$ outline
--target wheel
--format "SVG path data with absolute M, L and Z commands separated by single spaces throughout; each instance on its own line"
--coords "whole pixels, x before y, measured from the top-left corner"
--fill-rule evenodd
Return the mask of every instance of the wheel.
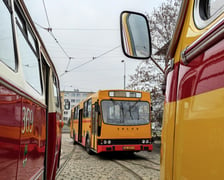
M 91 150 L 90 143 L 90 139 L 88 135 L 86 138 L 86 141 L 85 148 L 88 154 L 92 155 L 93 153 Z

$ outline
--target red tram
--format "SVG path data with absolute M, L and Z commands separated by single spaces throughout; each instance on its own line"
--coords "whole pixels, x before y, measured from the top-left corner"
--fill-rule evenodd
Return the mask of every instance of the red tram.
M 0 175 L 1 179 L 55 179 L 56 171 L 59 165 L 61 142 L 61 128 L 64 124 L 60 121 L 61 117 L 61 105 L 59 95 L 59 80 L 54 66 L 35 27 L 23 1 L 21 0 L 2 0 L 0 3 L 0 20 L 1 24 L 0 29 Z

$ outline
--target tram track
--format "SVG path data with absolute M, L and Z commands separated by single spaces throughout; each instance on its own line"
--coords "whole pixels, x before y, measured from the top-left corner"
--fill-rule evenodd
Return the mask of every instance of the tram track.
M 62 157 L 64 158 L 61 159 L 65 159 L 65 160 L 62 165 L 61 164 L 58 170 L 57 170 L 55 179 L 59 179 L 58 178 L 63 170 L 66 166 L 69 161 L 70 161 L 73 154 L 75 152 L 76 146 L 73 146 L 73 147 L 72 151 L 68 154 Z
M 120 166 L 128 172 L 132 174 L 135 178 L 139 180 L 143 180 L 143 178 L 138 174 L 130 168 L 126 166 L 120 162 L 118 161 L 120 160 L 111 160 L 111 161 Z
M 153 170 L 158 171 L 159 171 L 161 170 L 153 167 L 151 167 L 146 165 L 133 162 L 128 161 L 124 161 L 130 164 L 141 166 L 141 167 Z
M 155 162 L 149 159 L 144 157 L 144 158 L 140 160 L 140 163 L 138 163 L 134 160 L 130 159 L 111 159 L 111 161 L 120 166 L 128 172 L 132 174 L 134 177 L 135 178 L 139 180 L 143 180 L 144 178 L 134 170 L 138 169 L 140 168 L 134 168 L 130 166 L 136 166 L 134 167 L 139 166 L 141 168 L 149 169 L 154 171 L 159 172 L 160 170 L 160 168 L 159 167 L 157 168 L 156 166 L 160 166 L 160 163 Z M 142 157 L 138 155 L 138 157 L 139 157 L 143 158 L 143 157 Z M 143 162 L 147 162 L 148 163 L 143 163 Z M 145 165 L 148 164 L 150 165 Z

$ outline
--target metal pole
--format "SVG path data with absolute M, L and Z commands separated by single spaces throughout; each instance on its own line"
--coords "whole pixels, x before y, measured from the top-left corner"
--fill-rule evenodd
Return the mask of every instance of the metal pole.
M 123 60 L 120 62 L 124 63 L 124 90 L 126 86 L 126 62 Z

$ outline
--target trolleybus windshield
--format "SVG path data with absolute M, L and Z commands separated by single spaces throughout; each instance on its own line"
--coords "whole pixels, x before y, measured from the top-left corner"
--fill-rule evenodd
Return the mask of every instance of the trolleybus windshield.
M 106 100 L 102 101 L 102 109 L 103 119 L 104 123 L 108 124 L 117 125 L 139 125 L 148 124 L 150 119 L 149 108 L 150 106 L 148 102 L 134 101 L 127 101 L 109 100 Z

